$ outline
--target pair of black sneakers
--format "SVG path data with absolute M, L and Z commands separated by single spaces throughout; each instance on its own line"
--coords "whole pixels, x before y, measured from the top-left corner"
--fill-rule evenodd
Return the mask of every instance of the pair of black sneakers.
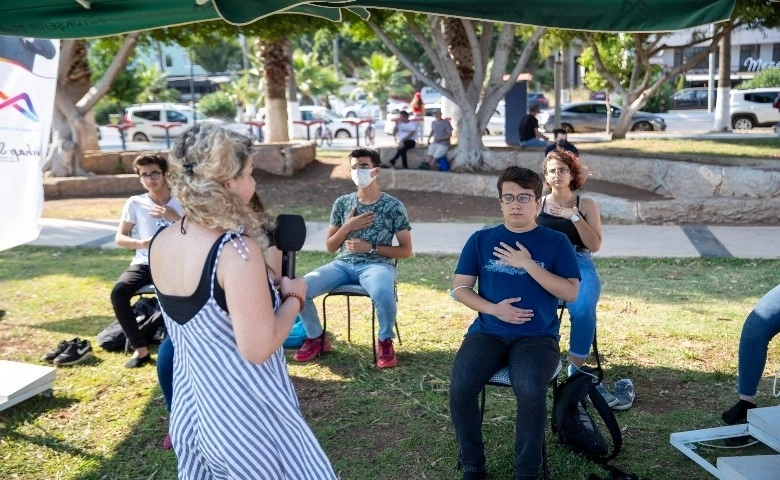
M 52 350 L 43 355 L 41 359 L 46 362 L 61 366 L 65 366 L 74 365 L 93 357 L 93 353 L 90 340 L 82 340 L 79 338 L 73 338 L 75 339 L 62 341 Z

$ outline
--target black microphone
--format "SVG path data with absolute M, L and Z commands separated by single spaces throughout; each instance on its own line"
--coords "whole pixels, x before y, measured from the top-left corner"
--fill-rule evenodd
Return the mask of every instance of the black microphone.
M 275 245 L 282 253 L 282 275 L 293 279 L 295 275 L 295 268 L 296 252 L 301 250 L 305 242 L 306 236 L 306 226 L 303 217 L 299 215 L 287 214 L 279 214 L 276 219 L 276 224 L 274 232 L 274 241 Z

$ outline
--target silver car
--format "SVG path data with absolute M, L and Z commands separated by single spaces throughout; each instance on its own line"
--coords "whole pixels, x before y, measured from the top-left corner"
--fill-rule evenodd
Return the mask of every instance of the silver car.
M 569 133 L 602 132 L 606 131 L 607 109 L 606 101 L 584 101 L 565 104 L 561 105 L 561 127 Z M 640 111 L 633 115 L 629 131 L 663 131 L 667 128 L 664 119 L 656 114 Z M 555 124 L 555 112 L 553 108 L 545 111 L 549 115 L 543 127 L 546 132 L 551 132 Z M 621 112 L 621 107 L 610 104 L 611 114 L 611 126 L 615 125 Z

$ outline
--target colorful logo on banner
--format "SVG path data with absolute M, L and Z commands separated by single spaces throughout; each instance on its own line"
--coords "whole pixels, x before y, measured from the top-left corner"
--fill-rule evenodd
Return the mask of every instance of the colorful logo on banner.
M 38 116 L 35 111 L 32 101 L 27 93 L 21 93 L 12 97 L 7 96 L 4 92 L 0 91 L 0 110 L 12 107 L 29 119 L 34 122 L 38 122 L 39 120 Z

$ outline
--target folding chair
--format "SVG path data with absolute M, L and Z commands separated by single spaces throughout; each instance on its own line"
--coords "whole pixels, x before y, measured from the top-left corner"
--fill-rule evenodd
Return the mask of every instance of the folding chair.
M 151 295 L 156 296 L 156 290 L 153 284 L 149 284 L 137 290 L 131 297 L 131 300 L 135 297 L 142 297 L 145 295 Z M 125 353 L 127 356 L 130 352 L 130 346 L 129 339 L 126 338 L 125 347 Z M 136 302 L 130 301 L 132 306 Z
M 348 342 L 351 342 L 351 314 L 350 297 L 363 297 L 371 299 L 372 311 L 372 319 L 371 323 L 372 331 L 372 346 L 374 365 L 377 361 L 376 340 L 377 340 L 376 327 L 376 308 L 367 291 L 359 284 L 346 284 L 338 287 L 324 295 L 322 300 L 323 322 L 323 332 L 322 337 L 324 343 L 325 333 L 327 330 L 327 319 L 326 300 L 332 296 L 342 296 L 346 297 L 347 311 Z M 395 329 L 399 344 L 402 344 L 400 331 L 396 320 Z M 394 296 L 396 303 L 398 302 L 397 287 L 397 280 L 394 284 Z M 397 259 L 395 264 L 397 267 Z

